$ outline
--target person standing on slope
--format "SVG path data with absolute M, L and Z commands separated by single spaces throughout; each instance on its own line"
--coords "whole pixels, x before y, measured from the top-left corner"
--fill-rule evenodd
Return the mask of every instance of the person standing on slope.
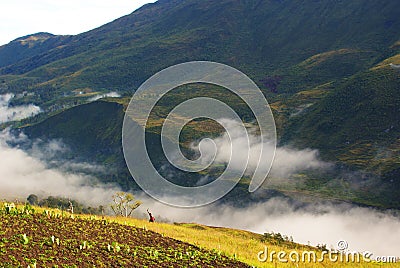
M 155 222 L 155 217 L 151 214 L 153 213 L 149 212 L 148 208 L 147 210 L 148 215 L 149 213 L 149 222 Z

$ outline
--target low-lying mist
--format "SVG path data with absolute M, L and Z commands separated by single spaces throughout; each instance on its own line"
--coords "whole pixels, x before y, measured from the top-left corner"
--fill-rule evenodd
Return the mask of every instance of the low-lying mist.
M 270 154 L 274 153 L 274 143 L 267 139 L 262 143 L 259 142 L 259 137 L 255 133 L 255 129 L 248 129 L 248 136 L 242 136 L 241 127 L 241 122 L 237 122 L 229 119 L 221 119 L 229 127 L 230 131 L 217 138 L 213 139 L 204 140 L 201 145 L 201 149 L 202 157 L 205 162 L 209 162 L 215 157 L 215 163 L 220 163 L 225 164 L 230 163 L 233 168 L 238 168 L 242 166 L 242 163 L 248 163 L 246 173 L 249 174 L 253 173 L 259 163 L 263 173 L 268 174 L 274 177 L 288 177 L 301 171 L 308 170 L 321 170 L 331 168 L 331 164 L 320 160 L 318 157 L 318 151 L 310 149 L 300 150 L 288 147 L 277 147 L 275 151 L 274 160 L 271 169 L 268 163 L 271 158 Z M 232 155 L 232 147 L 238 148 L 240 154 Z M 199 143 L 194 143 L 191 149 L 198 150 Z M 259 159 L 260 151 L 267 152 L 263 154 L 264 158 Z M 249 141 L 249 148 L 247 148 L 247 138 Z M 214 151 L 216 148 L 216 154 Z
M 135 194 L 143 203 L 135 215 L 143 216 L 148 207 L 159 220 L 165 220 L 171 222 L 194 222 L 209 225 L 237 228 L 260 233 L 269 232 L 274 232 L 293 237 L 294 241 L 315 246 L 322 243 L 327 244 L 328 248 L 335 248 L 338 240 L 346 240 L 351 250 L 363 251 L 368 250 L 376 256 L 381 255 L 397 255 L 400 250 L 400 218 L 391 213 L 347 204 L 317 203 L 299 207 L 282 198 L 273 198 L 259 203 L 255 203 L 243 208 L 239 208 L 215 203 L 208 206 L 192 209 L 182 209 L 162 204 L 142 193 Z M 0 198 L 12 200 L 17 197 L 23 202 L 30 193 L 45 197 L 51 195 L 74 199 L 87 205 L 94 206 L 110 204 L 112 195 L 120 190 L 118 186 L 100 183 L 92 176 L 81 170 L 100 171 L 104 168 L 86 163 L 80 163 L 66 162 L 56 167 L 48 160 L 49 156 L 64 153 L 68 148 L 60 141 L 30 141 L 24 134 L 12 135 L 9 130 L 0 131 Z M 274 169 L 277 175 L 290 174 L 300 169 L 309 168 L 323 168 L 328 165 L 318 159 L 318 152 L 310 150 L 299 151 L 292 148 L 278 148 L 277 155 L 277 161 L 283 163 Z M 285 166 L 290 166 L 291 162 L 296 168 L 285 171 Z M 21 146 L 27 143 L 31 146 Z
M 82 170 L 89 169 L 95 169 L 98 167 L 85 163 L 72 163 L 66 162 L 58 168 L 49 168 L 50 164 L 43 160 L 54 154 L 59 153 L 66 149 L 62 142 L 52 141 L 47 143 L 39 142 L 35 142 L 26 150 L 21 149 L 20 146 L 12 147 L 8 143 L 19 144 L 30 143 L 25 135 L 21 134 L 17 136 L 10 134 L 9 130 L 5 130 L 0 133 L 0 194 L 1 198 L 10 199 L 16 198 L 24 202 L 30 193 L 46 197 L 50 195 L 71 198 L 92 206 L 107 203 L 115 192 L 120 189 L 114 185 L 107 185 L 100 183 L 96 183 L 96 179 L 89 175 L 85 174 Z
M 24 119 L 35 115 L 41 112 L 41 108 L 37 106 L 32 104 L 26 105 L 14 106 L 10 106 L 10 101 L 14 98 L 14 94 L 8 94 L 0 95 L 0 123 L 3 123 L 18 120 Z
M 98 100 L 102 98 L 111 97 L 120 97 L 120 94 L 116 92 L 110 92 L 108 93 L 96 95 L 88 99 L 90 100 L 87 101 L 91 101 L 90 102 Z
M 192 222 L 221 227 L 228 227 L 252 231 L 259 233 L 272 232 L 293 237 L 295 242 L 315 246 L 319 244 L 326 244 L 328 248 L 337 249 L 337 241 L 344 240 L 348 242 L 350 250 L 362 251 L 370 251 L 376 256 L 398 256 L 400 251 L 400 218 L 389 212 L 382 212 L 369 208 L 364 208 L 346 204 L 338 205 L 329 203 L 309 205 L 301 208 L 296 207 L 286 200 L 281 198 L 274 198 L 262 203 L 253 204 L 245 208 L 235 208 L 223 205 L 212 205 L 191 209 L 183 209 L 171 207 L 150 199 L 145 196 L 140 196 L 145 204 L 140 208 L 141 212 L 148 208 L 160 218 L 166 218 L 172 222 Z

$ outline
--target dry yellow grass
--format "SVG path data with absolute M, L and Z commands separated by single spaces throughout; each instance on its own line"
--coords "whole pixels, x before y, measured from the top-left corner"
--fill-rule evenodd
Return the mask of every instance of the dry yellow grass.
M 336 50 L 328 51 L 323 53 L 317 54 L 307 59 L 298 65 L 306 68 L 311 68 L 316 66 L 320 64 L 330 58 L 334 56 L 339 55 L 354 53 L 360 52 L 359 50 L 351 49 L 338 49 L 340 50 Z
M 281 263 L 276 261 L 272 263 L 268 261 L 264 262 L 260 262 L 256 255 L 267 246 L 269 254 L 273 251 L 277 252 L 284 251 L 287 253 L 286 257 L 288 260 L 288 254 L 293 250 L 297 250 L 300 255 L 305 251 L 316 250 L 318 258 L 322 254 L 315 249 L 310 247 L 294 243 L 290 245 L 280 246 L 261 242 L 262 235 L 240 230 L 213 227 L 196 224 L 179 224 L 157 223 L 150 223 L 145 220 L 129 218 L 111 217 L 108 219 L 124 224 L 132 225 L 138 227 L 143 227 L 153 231 L 175 239 L 190 243 L 205 249 L 220 251 L 226 255 L 231 256 L 235 256 L 241 261 L 255 267 L 382 267 L 400 267 L 400 264 L 387 264 L 369 263 L 363 262 L 362 257 L 360 263 L 348 263 L 342 262 L 332 263 L 326 255 L 325 262 L 307 263 Z
M 397 54 L 379 63 L 375 66 L 370 69 L 372 70 L 376 70 L 382 68 L 390 68 L 390 64 L 396 64 L 396 65 L 400 64 L 400 54 Z

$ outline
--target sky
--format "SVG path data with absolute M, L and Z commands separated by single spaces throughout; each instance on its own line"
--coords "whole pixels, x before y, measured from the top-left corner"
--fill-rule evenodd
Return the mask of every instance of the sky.
M 47 32 L 59 35 L 78 34 L 93 29 L 130 13 L 147 3 L 155 2 L 157 0 L 118 0 L 114 1 L 104 0 L 2 0 L 0 8 L 0 45 L 6 44 L 19 37 L 39 32 Z

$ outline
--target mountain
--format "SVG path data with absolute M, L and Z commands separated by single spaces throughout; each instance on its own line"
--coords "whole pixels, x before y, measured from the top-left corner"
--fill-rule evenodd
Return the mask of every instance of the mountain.
M 23 131 L 32 139 L 54 140 L 62 139 L 63 143 L 67 144 L 70 149 L 68 152 L 64 153 L 61 160 L 69 159 L 96 164 L 100 164 L 107 165 L 110 172 L 106 174 L 95 174 L 98 178 L 105 182 L 115 182 L 125 189 L 136 188 L 125 166 L 121 145 L 122 125 L 124 113 L 124 106 L 118 103 L 105 101 L 97 101 L 84 105 L 80 105 L 52 116 L 40 123 L 32 126 L 23 127 Z
M 356 188 L 360 187 L 369 192 L 370 197 L 379 195 L 379 199 L 386 199 L 385 203 L 392 203 L 400 198 L 400 181 L 399 177 L 400 165 L 398 158 L 400 150 L 400 125 L 398 117 L 400 110 L 400 72 L 390 66 L 388 62 L 399 62 L 399 55 L 382 62 L 369 70 L 359 73 L 333 85 L 329 85 L 329 92 L 323 93 L 324 97 L 319 96 L 321 89 L 306 91 L 296 95 L 285 104 L 292 107 L 292 115 L 286 122 L 282 140 L 291 143 L 297 147 L 317 148 L 325 160 L 334 162 L 347 167 L 353 171 L 346 172 L 352 176 L 343 174 L 341 177 L 347 186 L 357 183 Z M 320 98 L 314 105 L 310 98 L 314 95 Z M 362 173 L 351 173 L 356 170 Z M 302 112 L 296 113 L 296 108 Z
M 18 39 L 0 48 L 0 93 L 30 91 L 30 97 L 15 100 L 16 104 L 34 103 L 45 111 L 40 116 L 17 123 L 33 138 L 61 138 L 74 148 L 75 156 L 82 153 L 81 157 L 97 160 L 105 164 L 116 163 L 117 168 L 124 169 L 120 145 L 120 130 L 125 107 L 132 91 L 153 74 L 171 65 L 192 60 L 208 60 L 224 63 L 243 71 L 258 84 L 269 101 L 276 120 L 280 145 L 318 149 L 323 160 L 334 163 L 336 167 L 332 174 L 300 174 L 308 178 L 304 185 L 290 191 L 308 192 L 317 189 L 322 195 L 376 206 L 400 208 L 399 149 L 400 126 L 397 115 L 400 110 L 399 89 L 399 71 L 390 64 L 400 64 L 400 1 L 338 1 L 322 0 L 308 1 L 266 0 L 262 1 L 230 0 L 213 1 L 209 0 L 160 0 L 153 4 L 149 4 L 130 14 L 91 31 L 75 36 L 53 36 L 49 34 L 38 34 Z M 174 102 L 200 93 L 191 87 L 175 92 L 163 102 L 160 117 L 173 106 Z M 94 95 L 117 90 L 124 98 L 84 104 Z M 210 89 L 209 93 L 227 101 L 231 106 L 247 113 L 240 102 L 218 89 Z M 208 132 L 205 128 L 193 126 L 182 143 L 187 145 L 188 138 L 219 134 L 215 128 Z M 155 141 L 159 138 L 160 130 L 148 128 Z M 347 191 L 349 185 L 356 187 L 350 195 Z M 125 186 L 130 184 L 119 180 Z
M 0 68 L 15 64 L 19 62 L 38 55 L 49 52 L 51 50 L 63 45 L 64 42 L 67 42 L 69 36 L 56 36 L 51 33 L 39 33 L 33 34 L 18 38 L 12 41 L 6 45 L 0 46 Z
M 25 86 L 39 94 L 43 91 L 52 91 L 46 100 L 62 98 L 65 92 L 69 93 L 78 89 L 131 91 L 155 72 L 174 64 L 191 60 L 209 60 L 229 64 L 249 74 L 258 84 L 275 76 L 283 76 L 278 87 L 279 92 L 297 91 L 302 88 L 341 78 L 368 68 L 394 52 L 390 48 L 399 38 L 400 19 L 398 15 L 399 5 L 398 1 L 353 1 L 349 3 L 327 0 L 306 2 L 282 0 L 254 1 L 234 0 L 214 1 L 210 0 L 202 1 L 194 0 L 180 1 L 162 0 L 152 4 L 148 4 L 131 14 L 91 31 L 64 39 L 57 47 L 52 46 L 46 51 L 34 52 L 15 62 L 1 65 L 0 71 L 6 84 L 15 89 Z M 302 62 L 316 55 L 328 60 L 327 64 L 310 70 L 307 66 L 296 66 Z M 313 81 L 303 72 L 308 70 L 312 71 L 313 77 L 319 77 L 318 81 Z M 12 43 L 3 48 L 0 57 L 4 57 Z
M 390 170 L 396 166 L 397 161 L 393 161 L 390 165 L 383 160 L 398 154 L 400 122 L 398 118 L 400 98 L 400 76 L 398 71 L 387 65 L 377 66 L 359 74 L 352 76 L 334 87 L 332 91 L 327 94 L 325 98 L 316 105 L 309 107 L 306 115 L 292 119 L 285 133 L 288 140 L 295 139 L 299 142 L 323 150 L 325 155 L 334 155 L 340 159 L 347 160 L 357 166 L 370 169 L 378 168 L 382 172 Z

